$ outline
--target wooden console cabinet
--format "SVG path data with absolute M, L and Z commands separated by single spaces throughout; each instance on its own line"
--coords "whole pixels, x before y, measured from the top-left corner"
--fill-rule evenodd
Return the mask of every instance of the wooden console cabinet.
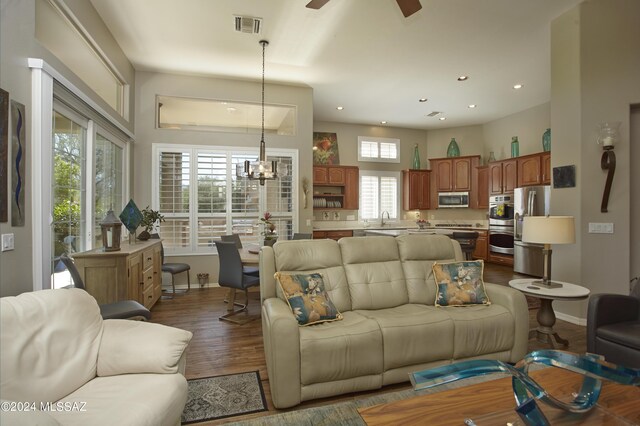
M 134 244 L 123 243 L 120 251 L 110 252 L 104 252 L 102 248 L 73 254 L 73 259 L 88 292 L 101 304 L 125 300 L 135 300 L 150 309 L 161 296 L 161 240 L 155 239 Z

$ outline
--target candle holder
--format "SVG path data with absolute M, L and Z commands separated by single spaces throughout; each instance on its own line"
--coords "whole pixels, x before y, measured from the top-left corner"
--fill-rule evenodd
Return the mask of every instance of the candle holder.
M 620 122 L 604 122 L 599 124 L 599 129 L 597 139 L 597 143 L 602 146 L 604 151 L 601 158 L 601 169 L 607 171 L 607 175 L 601 206 L 601 212 L 608 212 L 608 202 L 616 166 L 616 158 L 613 150 L 615 145 L 619 140 L 619 128 L 621 124 Z

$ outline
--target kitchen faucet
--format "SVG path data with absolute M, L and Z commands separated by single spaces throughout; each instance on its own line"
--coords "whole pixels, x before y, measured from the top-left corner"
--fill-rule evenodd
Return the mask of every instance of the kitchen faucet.
M 381 214 L 381 222 L 380 226 L 383 227 L 385 225 L 384 218 L 385 212 L 388 220 L 390 220 L 390 216 L 389 212 L 385 210 Z

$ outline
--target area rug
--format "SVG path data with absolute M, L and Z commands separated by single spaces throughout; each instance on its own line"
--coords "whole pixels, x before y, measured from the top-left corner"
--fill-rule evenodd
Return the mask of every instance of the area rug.
M 438 386 L 434 388 L 415 391 L 411 389 L 393 392 L 322 406 L 287 412 L 230 423 L 227 426 L 298 426 L 302 425 L 309 426 L 366 426 L 357 410 L 361 408 L 443 391 L 454 389 L 487 381 L 508 377 L 507 375 L 499 373 L 476 377 Z M 546 367 L 539 365 L 533 365 L 529 371 L 533 371 Z
M 253 413 L 267 410 L 266 398 L 263 390 L 258 371 L 218 376 L 188 380 L 188 397 L 182 416 L 182 424 L 187 424 Z

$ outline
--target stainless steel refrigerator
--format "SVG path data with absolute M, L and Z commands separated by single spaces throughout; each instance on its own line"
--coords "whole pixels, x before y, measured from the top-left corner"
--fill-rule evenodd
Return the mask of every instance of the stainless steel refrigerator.
M 544 186 L 536 186 L 516 188 L 514 194 L 514 272 L 521 273 L 537 277 L 543 277 L 543 262 L 542 245 L 526 243 L 522 242 L 522 230 L 524 217 L 529 216 L 542 216 L 549 215 L 550 193 L 550 185 Z

